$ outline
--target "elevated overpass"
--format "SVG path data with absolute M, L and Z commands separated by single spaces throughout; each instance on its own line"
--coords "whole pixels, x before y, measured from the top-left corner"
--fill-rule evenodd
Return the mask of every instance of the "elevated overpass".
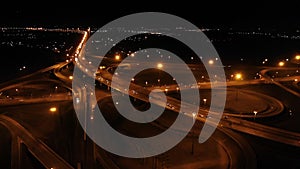
M 0 124 L 6 127 L 11 134 L 12 138 L 11 151 L 11 168 L 14 169 L 20 169 L 24 168 L 21 163 L 22 156 L 21 155 L 21 145 L 24 144 L 35 158 L 46 168 L 49 169 L 74 169 L 74 167 L 72 166 L 56 153 L 42 141 L 36 138 L 27 130 L 16 121 L 9 117 L 4 115 L 0 115 Z

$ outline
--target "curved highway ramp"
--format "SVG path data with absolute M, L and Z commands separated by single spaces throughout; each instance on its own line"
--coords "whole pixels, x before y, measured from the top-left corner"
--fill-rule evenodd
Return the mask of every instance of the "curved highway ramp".
M 1 124 L 7 128 L 11 134 L 12 138 L 11 151 L 11 168 L 14 169 L 19 169 L 23 168 L 21 165 L 21 158 L 22 160 L 21 153 L 21 145 L 24 144 L 32 155 L 46 168 L 49 169 L 74 169 L 74 168 L 44 143 L 41 140 L 37 139 L 27 130 L 16 121 L 9 117 L 4 115 L 0 115 L 0 124 Z

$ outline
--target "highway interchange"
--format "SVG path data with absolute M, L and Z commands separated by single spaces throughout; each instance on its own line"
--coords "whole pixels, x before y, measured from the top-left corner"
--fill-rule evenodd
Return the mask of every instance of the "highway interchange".
M 299 132 L 295 132 L 259 123 L 254 119 L 261 119 L 281 114 L 285 108 L 283 103 L 275 98 L 258 92 L 236 87 L 241 87 L 249 85 L 266 84 L 274 84 L 300 98 L 299 92 L 284 85 L 279 82 L 286 81 L 294 81 L 295 87 L 299 88 L 299 83 L 295 83 L 299 75 L 294 76 L 273 78 L 269 76 L 269 72 L 291 70 L 296 71 L 299 67 L 268 67 L 260 71 L 261 79 L 233 80 L 225 84 L 228 89 L 227 96 L 228 102 L 220 122 L 216 124 L 213 120 L 207 120 L 209 109 L 209 93 L 202 93 L 207 96 L 205 101 L 208 105 L 199 107 L 199 112 L 189 112 L 191 113 L 180 112 L 180 104 L 185 107 L 192 110 L 195 104 L 187 102 L 182 104 L 180 100 L 167 95 L 168 105 L 153 94 L 154 102 L 156 105 L 164 107 L 173 113 L 183 113 L 191 118 L 191 120 L 196 120 L 196 125 L 191 132 L 193 134 L 183 141 L 181 145 L 174 148 L 177 151 L 189 152 L 192 148 L 187 148 L 193 140 L 193 146 L 192 151 L 198 151 L 207 146 L 211 152 L 219 151 L 217 162 L 207 163 L 213 158 L 217 158 L 212 156 L 206 159 L 196 158 L 194 154 L 186 154 L 190 160 L 185 161 L 177 157 L 176 153 L 170 151 L 167 158 L 158 158 L 154 165 L 162 164 L 167 159 L 169 167 L 176 168 L 174 167 L 183 168 L 189 166 L 192 168 L 196 168 L 202 165 L 207 165 L 214 168 L 256 168 L 255 155 L 248 143 L 233 132 L 236 131 L 245 133 L 296 147 L 300 147 L 300 136 Z M 145 102 L 149 102 L 148 92 L 154 89 L 160 89 L 169 93 L 177 92 L 177 85 L 166 85 L 145 87 L 139 84 L 132 82 L 130 91 L 124 87 L 125 82 L 122 81 L 122 77 L 118 75 L 118 81 L 111 90 L 112 69 L 114 69 L 114 65 L 99 70 L 97 77 L 93 72 L 87 70 L 94 70 L 88 60 L 83 58 L 80 54 L 85 42 L 88 40 L 88 31 L 81 31 L 83 37 L 76 50 L 71 60 L 46 68 L 28 76 L 19 78 L 1 85 L 1 99 L 4 112 L 7 106 L 13 106 L 30 104 L 55 103 L 76 101 L 75 96 L 82 95 L 83 89 L 72 89 L 72 71 L 75 64 L 79 65 L 82 70 L 86 75 L 96 79 L 102 84 L 108 87 L 96 88 L 96 93 L 85 93 L 87 97 L 97 97 L 98 104 L 115 94 L 120 96 L 124 94 Z M 1 117 L 1 124 L 7 127 L 13 136 L 22 140 L 28 148 L 43 164 L 46 168 L 75 168 L 77 164 L 69 164 L 52 150 L 38 138 L 22 127 L 22 121 L 17 122 L 4 114 Z M 154 163 L 148 159 L 142 164 L 136 160 L 133 160 L 130 165 L 120 159 L 112 157 L 99 148 L 96 148 L 96 157 L 106 156 L 103 166 L 110 167 L 115 166 L 115 168 L 123 166 L 129 168 L 135 164 L 141 168 L 149 168 L 153 167 Z M 199 129 L 205 122 L 209 122 L 213 126 L 217 126 L 216 133 L 208 140 L 207 145 L 201 145 L 197 143 L 198 139 Z M 210 82 L 201 82 L 203 83 L 185 85 L 180 89 L 187 90 L 191 88 L 198 88 L 200 92 L 210 88 Z M 161 130 L 168 126 L 161 123 L 153 123 L 154 127 L 147 130 Z M 239 100 L 240 106 L 235 105 L 236 94 L 239 94 Z M 35 153 L 37 147 L 42 154 Z M 246 103 L 250 104 L 249 108 L 242 105 Z M 164 122 L 169 123 L 167 119 L 160 119 Z M 93 117 L 87 117 L 88 120 L 93 120 Z M 120 125 L 121 129 L 128 127 Z M 12 149 L 12 152 L 18 153 L 18 151 Z M 49 76 L 49 72 L 56 76 Z M 79 100 L 79 102 L 85 102 L 85 100 Z M 114 62 L 113 58 L 109 61 Z M 12 156 L 18 156 L 13 153 Z

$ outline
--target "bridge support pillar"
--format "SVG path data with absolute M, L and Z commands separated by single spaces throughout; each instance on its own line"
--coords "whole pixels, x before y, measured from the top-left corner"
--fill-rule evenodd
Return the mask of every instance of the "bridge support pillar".
M 21 169 L 21 142 L 22 142 L 20 138 L 17 136 L 13 135 L 12 137 L 11 152 L 11 168 L 14 169 Z

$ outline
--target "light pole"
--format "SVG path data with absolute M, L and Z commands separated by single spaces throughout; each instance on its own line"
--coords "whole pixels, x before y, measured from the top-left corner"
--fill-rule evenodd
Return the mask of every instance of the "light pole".
M 253 112 L 254 114 L 254 122 L 256 118 L 256 115 L 258 112 L 254 110 Z
M 118 61 L 121 59 L 120 55 L 116 54 L 118 55 L 115 55 L 115 60 Z
M 285 63 L 284 61 L 280 61 L 278 64 L 278 66 L 282 67 L 286 64 Z
M 207 99 L 205 98 L 203 99 L 204 105 L 206 105 Z
M 300 55 L 296 55 L 295 58 L 297 66 L 297 72 L 299 68 L 300 59 Z
M 158 72 L 158 78 L 157 82 L 158 80 L 158 85 L 161 86 L 160 83 L 160 72 L 163 67 L 163 64 L 161 63 L 157 63 L 156 68 L 159 69 Z
M 236 73 L 235 75 L 235 79 L 238 80 L 243 80 L 243 77 L 241 73 Z M 239 87 L 237 87 L 236 94 L 236 101 L 238 101 L 238 99 Z
M 194 152 L 194 137 L 193 139 L 194 135 L 193 128 L 191 131 L 192 137 L 191 135 L 192 143 L 192 148 L 191 153 L 193 156 Z M 193 119 L 193 123 L 194 123 L 196 119 L 196 115 L 197 115 L 194 111 L 192 114 Z
M 163 64 L 162 63 L 158 63 L 157 66 L 158 69 L 162 69 L 163 68 Z

